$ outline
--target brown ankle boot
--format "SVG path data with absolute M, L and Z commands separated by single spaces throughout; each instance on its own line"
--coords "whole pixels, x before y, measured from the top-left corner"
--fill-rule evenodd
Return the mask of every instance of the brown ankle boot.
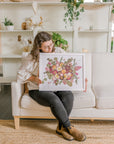
M 70 135 L 71 134 L 74 138 L 75 140 L 82 141 L 86 140 L 86 135 L 75 128 L 76 127 L 71 126 L 69 127 L 67 127 L 67 129 Z
M 74 140 L 73 136 L 72 136 L 67 132 L 66 127 L 65 129 L 62 125 L 61 129 L 59 129 L 59 125 L 58 124 L 56 131 L 56 133 L 63 136 L 64 138 L 65 139 L 69 141 L 70 141 Z

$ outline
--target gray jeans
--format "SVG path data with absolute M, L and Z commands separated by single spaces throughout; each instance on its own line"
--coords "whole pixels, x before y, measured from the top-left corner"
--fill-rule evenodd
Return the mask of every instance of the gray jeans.
M 53 114 L 59 122 L 61 124 L 65 127 L 69 127 L 70 125 L 69 116 L 71 112 L 73 105 L 73 99 L 74 99 L 73 95 L 71 91 L 55 91 L 57 92 L 49 91 L 44 91 L 34 90 L 30 90 L 29 93 L 30 96 L 36 101 L 40 104 L 44 106 L 48 106 L 50 107 Z

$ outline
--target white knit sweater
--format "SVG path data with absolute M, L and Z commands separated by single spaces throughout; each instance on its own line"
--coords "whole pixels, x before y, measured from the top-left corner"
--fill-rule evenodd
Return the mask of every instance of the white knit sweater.
M 38 66 L 38 62 L 37 62 L 31 58 L 33 57 L 28 53 L 26 55 L 24 54 L 22 59 L 22 63 L 17 73 L 17 81 L 21 83 L 27 83 L 27 86 L 29 90 L 35 90 L 39 89 L 39 87 L 36 83 L 31 81 L 26 81 L 33 75 L 37 76 L 38 75 L 38 71 L 39 67 Z M 55 47 L 55 53 L 65 53 L 65 51 L 59 47 Z

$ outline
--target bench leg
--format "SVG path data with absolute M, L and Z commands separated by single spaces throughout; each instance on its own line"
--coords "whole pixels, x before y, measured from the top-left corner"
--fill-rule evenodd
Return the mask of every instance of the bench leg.
M 19 129 L 20 123 L 20 117 L 18 116 L 14 116 L 14 121 L 15 129 Z

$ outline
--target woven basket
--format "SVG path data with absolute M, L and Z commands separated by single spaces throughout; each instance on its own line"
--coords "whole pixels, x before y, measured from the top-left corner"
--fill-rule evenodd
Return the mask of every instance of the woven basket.
M 11 0 L 9 1 L 16 2 L 24 2 L 24 0 Z

